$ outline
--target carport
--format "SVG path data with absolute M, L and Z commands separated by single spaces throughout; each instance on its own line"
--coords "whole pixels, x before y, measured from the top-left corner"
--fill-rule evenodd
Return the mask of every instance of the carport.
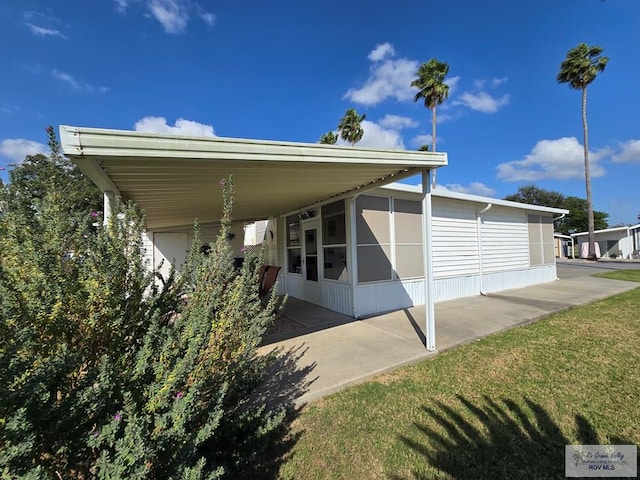
M 426 309 L 426 348 L 435 350 L 434 306 L 432 292 L 431 213 L 430 173 L 434 169 L 448 164 L 446 153 L 368 149 L 342 146 L 224 138 L 190 137 L 82 127 L 60 126 L 60 135 L 63 152 L 103 191 L 105 200 L 105 215 L 108 216 L 115 197 L 134 202 L 145 212 L 148 230 L 191 226 L 196 217 L 201 224 L 217 222 L 222 215 L 222 199 L 216 188 L 220 180 L 233 174 L 235 182 L 234 221 L 249 221 L 307 211 L 317 205 L 348 198 L 381 186 L 418 174 L 422 176 L 423 245 Z M 355 271 L 351 268 L 351 283 L 355 282 Z

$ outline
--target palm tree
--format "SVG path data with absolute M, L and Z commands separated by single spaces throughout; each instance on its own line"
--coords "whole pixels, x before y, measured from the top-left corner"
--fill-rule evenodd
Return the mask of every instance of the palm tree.
M 364 129 L 362 128 L 361 123 L 366 117 L 366 113 L 360 116 L 355 109 L 348 109 L 340 121 L 337 127 L 341 138 L 351 144 L 352 146 L 359 141 L 360 141 L 364 133 Z
M 591 188 L 588 142 L 588 131 L 586 114 L 587 86 L 596 78 L 597 74 L 604 71 L 609 58 L 601 56 L 603 49 L 597 46 L 590 46 L 581 42 L 577 47 L 570 49 L 560 67 L 560 71 L 557 76 L 558 83 L 568 83 L 571 88 L 582 91 L 582 123 L 583 127 L 585 176 L 588 222 L 588 236 L 589 248 L 588 259 L 592 260 L 596 259 L 595 249 L 594 218 Z
M 331 131 L 320 137 L 319 142 L 321 144 L 332 144 L 330 145 L 336 144 L 336 143 L 338 139 L 338 135 Z
M 441 104 L 448 98 L 449 90 L 449 86 L 444 81 L 449 69 L 448 64 L 439 61 L 435 58 L 433 58 L 420 66 L 416 72 L 417 78 L 411 82 L 411 86 L 418 88 L 418 92 L 414 95 L 414 103 L 423 98 L 425 107 L 432 111 L 432 151 L 436 152 L 436 106 Z M 436 180 L 436 172 L 434 169 L 433 174 L 433 185 L 435 188 Z

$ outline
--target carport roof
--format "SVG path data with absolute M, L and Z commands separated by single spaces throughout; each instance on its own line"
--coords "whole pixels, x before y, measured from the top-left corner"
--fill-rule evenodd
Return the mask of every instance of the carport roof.
M 355 147 L 213 137 L 193 137 L 67 126 L 60 126 L 61 150 L 103 191 L 110 191 L 127 201 L 132 200 L 145 212 L 149 229 L 190 225 L 196 217 L 201 224 L 217 222 L 222 214 L 222 201 L 218 182 L 233 173 L 235 183 L 234 220 L 246 221 L 280 215 L 345 195 L 363 192 L 415 174 L 421 171 L 447 165 L 447 153 L 369 149 Z

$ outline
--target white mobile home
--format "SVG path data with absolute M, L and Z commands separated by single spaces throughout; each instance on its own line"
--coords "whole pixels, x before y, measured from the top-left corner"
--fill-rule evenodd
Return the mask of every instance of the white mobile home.
M 233 212 L 236 223 L 232 240 L 240 257 L 244 224 L 268 217 L 264 240 L 267 263 L 282 267 L 281 290 L 291 295 L 355 317 L 360 317 L 414 305 L 425 305 L 427 322 L 426 347 L 434 350 L 434 302 L 551 281 L 556 278 L 552 215 L 567 214 L 566 210 L 534 206 L 483 197 L 430 190 L 431 170 L 447 165 L 446 153 L 367 149 L 342 146 L 215 138 L 187 137 L 61 126 L 61 142 L 64 153 L 105 192 L 105 215 L 115 196 L 136 202 L 146 215 L 148 251 L 154 268 L 160 259 L 175 259 L 178 264 L 190 244 L 190 229 L 196 217 L 203 226 L 203 240 L 208 241 L 215 235 L 222 208 L 218 181 L 233 173 L 236 193 Z M 420 174 L 423 182 L 419 188 L 395 183 L 399 180 Z
M 619 227 L 600 230 L 595 230 L 595 239 L 599 252 L 601 252 L 601 257 L 606 258 L 630 259 L 639 257 L 640 241 L 640 224 L 631 226 Z M 588 254 L 588 232 L 572 233 L 573 240 L 582 257 L 586 258 Z

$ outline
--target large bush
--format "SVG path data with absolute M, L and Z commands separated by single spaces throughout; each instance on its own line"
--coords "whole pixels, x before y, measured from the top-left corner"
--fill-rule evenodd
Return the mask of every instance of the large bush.
M 29 159 L 11 172 L 11 182 L 2 189 L 3 216 L 0 220 L 0 380 L 0 472 L 4 478 L 215 478 L 219 476 L 262 476 L 272 442 L 278 439 L 283 413 L 270 411 L 250 400 L 261 381 L 269 358 L 255 355 L 263 333 L 276 314 L 276 293 L 265 302 L 258 298 L 257 268 L 262 258 L 249 257 L 239 272 L 234 269 L 233 256 L 228 241 L 233 195 L 232 179 L 221 182 L 225 201 L 221 232 L 208 257 L 193 249 L 182 276 L 173 274 L 161 284 L 146 270 L 141 249 L 142 218 L 133 206 L 120 205 L 106 227 L 96 225 L 91 209 L 91 193 L 78 173 L 57 154 L 55 141 L 48 163 L 39 158 L 40 168 Z M 37 173 L 50 176 L 53 171 L 67 182 L 46 182 Z M 25 190 L 26 176 L 33 186 L 41 180 L 45 188 Z

